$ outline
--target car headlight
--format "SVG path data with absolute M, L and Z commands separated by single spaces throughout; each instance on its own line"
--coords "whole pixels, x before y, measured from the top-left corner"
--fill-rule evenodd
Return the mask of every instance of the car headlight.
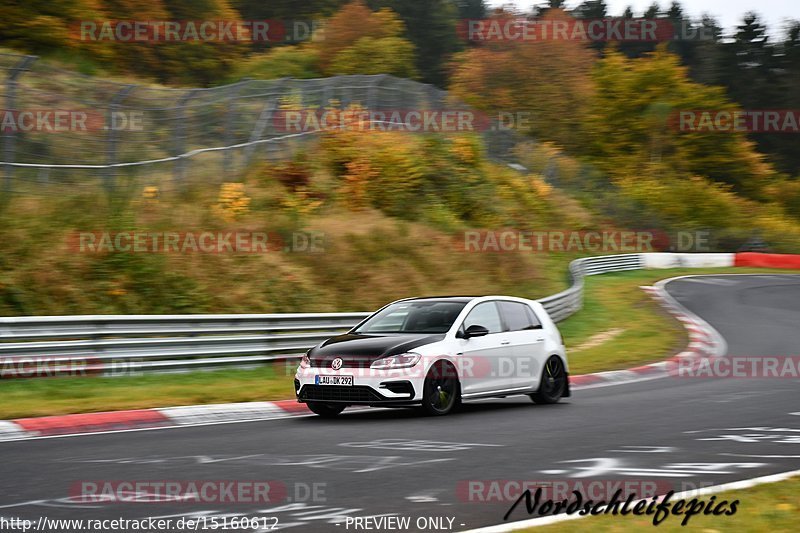
M 400 354 L 375 360 L 371 365 L 372 369 L 388 370 L 393 369 L 414 367 L 420 360 L 422 355 L 412 352 Z
M 311 366 L 310 359 L 307 351 L 302 357 L 300 363 L 300 368 L 301 368 L 305 369 L 310 367 Z

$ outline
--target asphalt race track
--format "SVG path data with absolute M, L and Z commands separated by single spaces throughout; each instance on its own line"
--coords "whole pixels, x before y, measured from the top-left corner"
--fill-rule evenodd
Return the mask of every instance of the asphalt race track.
M 576 391 L 570 399 L 554 406 L 537 406 L 524 397 L 471 403 L 454 415 L 433 419 L 405 410 L 373 410 L 347 413 L 332 421 L 311 417 L 151 431 L 141 431 L 0 443 L 0 517 L 83 519 L 203 516 L 247 516 L 276 517 L 279 528 L 297 531 L 358 531 L 345 517 L 389 515 L 412 518 L 410 530 L 446 531 L 449 517 L 454 531 L 501 523 L 512 501 L 485 503 L 467 487 L 490 487 L 489 480 L 527 480 L 581 483 L 593 480 L 626 480 L 682 490 L 800 469 L 800 379 L 710 379 L 669 377 L 655 380 Z M 708 321 L 727 340 L 730 356 L 798 355 L 800 348 L 800 278 L 787 275 L 696 276 L 670 282 L 666 288 L 684 305 Z M 84 503 L 70 498 L 76 483 L 125 480 L 275 480 L 287 488 L 287 499 L 273 504 L 184 502 L 150 503 Z M 417 517 L 444 517 L 444 528 L 421 528 L 414 524 Z M 510 521 L 529 519 L 522 504 L 511 516 Z M 735 527 L 735 517 L 730 518 L 721 527 Z M 484 485 L 467 485 L 469 481 L 484 481 Z

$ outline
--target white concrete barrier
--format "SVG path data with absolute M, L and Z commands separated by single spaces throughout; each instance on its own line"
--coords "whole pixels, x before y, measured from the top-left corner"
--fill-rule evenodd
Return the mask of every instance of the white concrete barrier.
M 645 268 L 650 269 L 681 268 L 681 267 L 692 268 L 715 267 L 734 267 L 734 262 L 735 254 L 731 253 L 644 253 L 641 254 Z

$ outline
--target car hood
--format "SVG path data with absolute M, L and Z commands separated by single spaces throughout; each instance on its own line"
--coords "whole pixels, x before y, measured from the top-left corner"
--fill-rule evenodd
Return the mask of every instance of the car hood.
M 344 334 L 329 339 L 309 351 L 309 358 L 313 367 L 329 367 L 332 360 L 338 357 L 343 359 L 343 367 L 359 367 L 368 366 L 377 359 L 410 351 L 420 346 L 440 341 L 445 338 L 445 334 L 404 334 L 367 335 L 363 334 Z

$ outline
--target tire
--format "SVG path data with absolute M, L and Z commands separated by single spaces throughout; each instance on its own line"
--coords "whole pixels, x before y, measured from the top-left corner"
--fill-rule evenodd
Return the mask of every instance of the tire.
M 346 406 L 342 404 L 315 402 L 307 402 L 307 406 L 311 411 L 320 416 L 326 418 L 332 418 L 337 416 L 344 410 Z
M 425 414 L 432 416 L 443 416 L 458 408 L 461 402 L 460 385 L 455 369 L 451 364 L 444 362 L 437 362 L 430 369 L 424 381 L 422 400 L 422 408 Z
M 567 374 L 563 362 L 559 356 L 551 356 L 546 362 L 544 366 L 538 392 L 529 395 L 533 402 L 539 404 L 555 404 L 560 400 L 566 391 L 567 383 Z

